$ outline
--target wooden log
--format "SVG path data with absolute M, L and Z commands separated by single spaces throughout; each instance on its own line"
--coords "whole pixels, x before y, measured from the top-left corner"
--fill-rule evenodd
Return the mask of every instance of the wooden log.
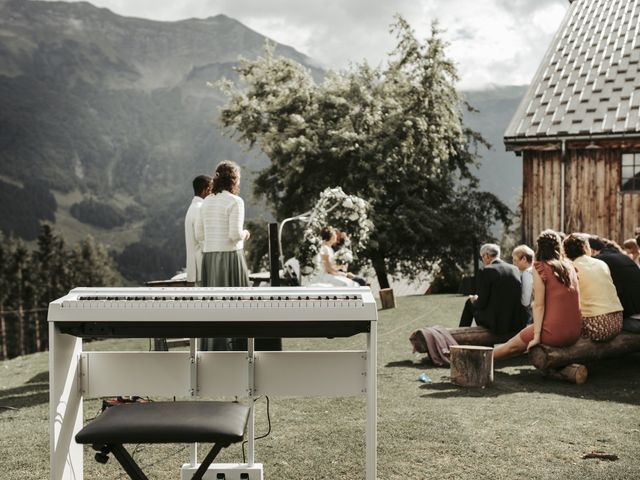
M 449 328 L 448 331 L 457 342 L 461 345 L 469 345 L 492 346 L 499 343 L 504 343 L 516 333 L 497 335 L 493 333 L 484 327 L 460 327 L 458 328 Z
M 558 370 L 551 370 L 544 373 L 547 377 L 560 380 L 568 381 L 572 383 L 579 384 L 585 383 L 588 377 L 588 371 L 585 365 L 578 364 L 572 364 Z
M 382 309 L 388 309 L 395 308 L 395 303 L 393 289 L 391 288 L 386 288 L 384 289 L 380 289 L 379 293 L 381 302 Z
M 537 368 L 545 372 L 555 369 L 561 368 L 574 363 L 586 363 L 607 358 L 616 357 L 630 353 L 640 351 L 640 334 L 627 332 L 623 332 L 608 342 L 594 342 L 589 339 L 580 338 L 574 345 L 567 347 L 552 347 L 544 345 L 539 345 L 531 349 L 529 356 L 531 363 Z
M 450 354 L 451 368 L 450 377 L 452 382 L 457 385 L 469 387 L 485 387 L 489 385 L 493 382 L 493 348 L 489 347 L 468 345 L 454 345 L 450 347 Z

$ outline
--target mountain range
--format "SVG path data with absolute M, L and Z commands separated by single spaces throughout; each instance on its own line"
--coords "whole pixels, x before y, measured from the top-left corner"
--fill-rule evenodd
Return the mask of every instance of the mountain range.
M 240 57 L 251 59 L 263 54 L 267 38 L 224 15 L 201 19 L 163 22 L 123 17 L 88 3 L 47 2 L 24 0 L 0 0 L 0 229 L 33 241 L 41 221 L 51 221 L 68 241 L 75 242 L 90 233 L 111 249 L 122 273 L 132 282 L 168 278 L 184 264 L 182 218 L 192 195 L 190 183 L 194 175 L 210 173 L 219 159 L 233 159 L 243 167 L 242 195 L 247 199 L 247 218 L 269 218 L 260 202 L 251 199 L 251 176 L 268 163 L 266 157 L 246 150 L 224 135 L 217 123 L 218 108 L 227 100 L 214 83 L 223 78 L 237 79 L 233 69 Z M 482 133 L 494 147 L 480 152 L 483 158 L 478 173 L 482 188 L 495 193 L 514 208 L 521 181 L 521 161 L 503 149 L 502 134 L 526 87 L 496 87 L 489 90 L 466 92 L 465 97 L 481 112 L 465 116 L 466 124 Z M 286 56 L 306 66 L 319 81 L 324 73 L 311 59 L 292 48 L 274 43 L 276 54 Z

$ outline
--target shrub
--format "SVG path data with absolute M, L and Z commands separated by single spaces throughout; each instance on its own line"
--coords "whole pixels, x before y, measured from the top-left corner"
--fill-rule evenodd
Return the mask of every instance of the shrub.
M 103 203 L 93 199 L 86 199 L 71 206 L 70 212 L 73 217 L 84 223 L 99 227 L 106 229 L 111 229 L 122 225 L 126 222 L 126 218 L 122 211 L 106 203 Z

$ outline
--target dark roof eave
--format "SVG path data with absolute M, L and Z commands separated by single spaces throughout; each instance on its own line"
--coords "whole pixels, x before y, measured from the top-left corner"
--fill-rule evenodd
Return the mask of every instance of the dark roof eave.
M 565 141 L 573 141 L 617 139 L 640 138 L 640 132 L 633 132 L 603 133 L 598 133 L 578 135 L 566 134 L 562 135 L 544 136 L 518 137 L 504 137 L 503 141 L 507 151 L 514 151 L 526 149 L 526 145 L 537 146 L 541 144 L 548 144 Z

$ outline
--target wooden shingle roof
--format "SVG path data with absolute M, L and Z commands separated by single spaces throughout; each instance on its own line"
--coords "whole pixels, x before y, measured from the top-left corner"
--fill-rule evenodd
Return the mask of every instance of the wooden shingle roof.
M 504 140 L 506 145 L 525 142 L 547 141 L 562 137 L 613 137 L 640 133 L 640 0 L 575 0 L 569 6 L 564 19 L 529 88 L 506 130 Z

